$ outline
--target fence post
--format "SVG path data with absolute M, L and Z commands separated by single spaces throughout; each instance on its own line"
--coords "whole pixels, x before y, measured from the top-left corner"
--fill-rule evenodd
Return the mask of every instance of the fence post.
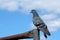
M 38 29 L 34 29 L 33 32 L 33 39 L 36 40 L 40 40 L 40 34 Z

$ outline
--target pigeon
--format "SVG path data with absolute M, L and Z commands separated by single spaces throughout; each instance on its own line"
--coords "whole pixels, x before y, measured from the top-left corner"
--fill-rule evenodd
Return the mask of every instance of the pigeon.
M 34 14 L 33 15 L 33 20 L 32 20 L 34 25 L 36 26 L 38 30 L 42 31 L 44 34 L 44 35 L 46 39 L 48 34 L 50 36 L 51 35 L 47 27 L 47 26 L 40 17 L 36 11 L 36 10 L 33 9 L 33 11 L 32 9 L 30 13 Z

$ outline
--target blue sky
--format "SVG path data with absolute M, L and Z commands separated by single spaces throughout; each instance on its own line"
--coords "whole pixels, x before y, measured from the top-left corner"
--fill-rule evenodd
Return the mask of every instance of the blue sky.
M 30 14 L 30 11 L 33 9 L 35 9 L 38 13 L 40 16 L 44 21 L 48 27 L 49 31 L 51 32 L 51 36 L 47 36 L 49 37 L 46 39 L 45 39 L 43 35 L 42 34 L 44 33 L 41 32 L 41 40 L 55 40 L 60 40 L 60 34 L 59 36 L 60 32 L 59 29 L 60 31 L 60 4 L 59 6 L 60 0 L 32 0 L 34 1 L 30 0 L 0 0 L 0 37 L 4 37 L 17 34 L 25 32 L 31 30 L 35 28 L 33 24 L 32 23 L 32 14 Z M 27 38 L 27 40 L 28 40 L 28 39 Z

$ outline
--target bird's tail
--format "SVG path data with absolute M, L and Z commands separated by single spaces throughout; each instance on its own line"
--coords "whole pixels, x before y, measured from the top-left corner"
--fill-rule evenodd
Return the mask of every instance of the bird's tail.
M 47 38 L 47 35 L 44 33 L 45 38 Z
M 51 35 L 48 29 L 49 28 L 40 28 L 40 29 L 44 34 L 44 35 L 46 39 L 48 34 L 49 37 Z

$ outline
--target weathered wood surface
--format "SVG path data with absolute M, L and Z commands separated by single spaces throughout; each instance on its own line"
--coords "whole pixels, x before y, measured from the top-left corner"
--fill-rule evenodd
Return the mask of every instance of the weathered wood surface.
M 33 30 L 23 33 L 14 35 L 1 38 L 0 39 L 1 40 L 15 40 L 22 39 L 26 39 L 33 38 L 35 40 L 40 40 L 39 35 L 40 37 L 38 29 L 33 29 Z
M 18 34 L 14 35 L 1 38 L 0 39 L 1 40 L 15 40 L 22 39 L 33 38 L 32 30 L 21 34 Z

